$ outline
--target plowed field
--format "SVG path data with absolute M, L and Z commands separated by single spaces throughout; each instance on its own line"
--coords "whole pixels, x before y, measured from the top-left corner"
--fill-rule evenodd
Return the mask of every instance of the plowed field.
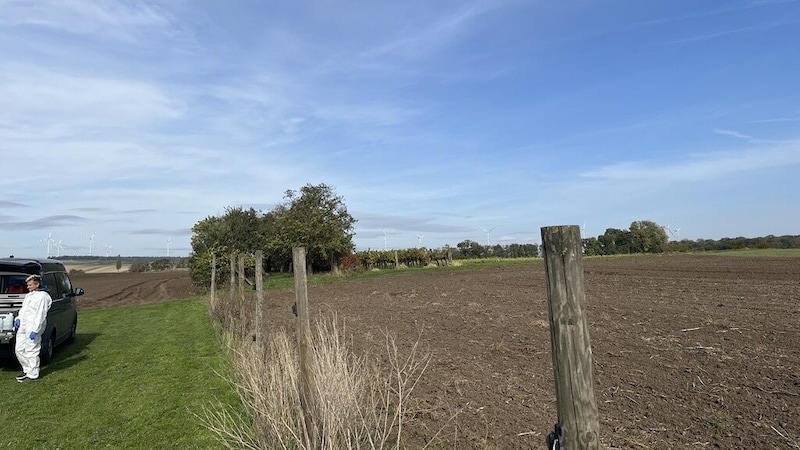
M 602 448 L 656 449 L 695 448 L 800 449 L 800 259 L 674 255 L 584 260 L 589 329 L 595 366 L 595 391 L 600 415 Z M 344 319 L 357 347 L 379 354 L 384 350 L 383 333 L 388 330 L 406 348 L 419 337 L 433 358 L 415 392 L 416 418 L 407 424 L 412 448 L 432 439 L 434 448 L 544 448 L 544 439 L 557 419 L 548 326 L 544 269 L 541 262 L 514 266 L 443 272 L 432 270 L 308 287 L 312 316 L 334 312 Z M 107 274 L 75 276 L 75 284 L 88 290 L 82 306 L 91 307 L 164 300 L 190 292 L 187 272 L 160 274 Z M 266 300 L 270 327 L 293 327 L 292 291 L 268 291 Z

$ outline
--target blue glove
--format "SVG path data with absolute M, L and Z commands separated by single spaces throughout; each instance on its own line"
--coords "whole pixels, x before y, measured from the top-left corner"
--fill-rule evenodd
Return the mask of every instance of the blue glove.
M 16 318 L 13 323 L 14 332 L 20 328 L 20 319 L 18 318 Z
M 38 335 L 38 333 L 34 331 L 31 331 L 29 335 L 30 340 L 35 340 Z

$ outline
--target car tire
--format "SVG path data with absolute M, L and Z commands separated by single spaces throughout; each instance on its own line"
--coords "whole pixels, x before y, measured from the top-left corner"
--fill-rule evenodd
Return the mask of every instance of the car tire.
M 42 342 L 42 346 L 40 354 L 41 361 L 43 365 L 47 365 L 52 361 L 54 352 L 55 342 L 55 329 L 46 342 Z
M 72 344 L 76 341 L 77 333 L 77 319 L 72 322 L 70 333 L 68 337 L 65 342 L 67 344 Z

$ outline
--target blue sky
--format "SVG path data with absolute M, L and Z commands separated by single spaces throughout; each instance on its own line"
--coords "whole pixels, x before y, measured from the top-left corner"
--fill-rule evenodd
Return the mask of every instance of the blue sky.
M 110 255 L 183 256 L 190 252 L 191 227 L 205 217 L 222 214 L 228 205 L 270 210 L 287 191 L 311 183 L 332 185 L 357 220 L 355 242 L 358 249 L 454 246 L 465 239 L 498 244 L 539 242 L 542 226 L 570 224 L 584 226 L 585 236 L 597 236 L 609 228 L 628 228 L 634 220 L 652 220 L 688 239 L 800 234 L 800 0 L 548 1 L 440 1 L 368 2 L 190 1 L 0 0 L 0 254 L 43 256 L 50 241 L 50 255 Z

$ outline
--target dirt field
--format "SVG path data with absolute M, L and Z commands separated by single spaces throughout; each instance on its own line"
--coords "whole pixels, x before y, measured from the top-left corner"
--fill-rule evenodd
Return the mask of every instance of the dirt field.
M 602 448 L 671 449 L 675 448 L 776 449 L 800 448 L 800 258 L 749 258 L 675 255 L 584 260 L 589 326 L 594 357 L 596 394 L 601 421 Z M 404 346 L 410 345 L 419 336 L 432 355 L 432 362 L 416 390 L 417 417 L 406 425 L 415 431 L 407 442 L 413 448 L 433 438 L 435 448 L 544 448 L 544 438 L 557 420 L 550 348 L 543 267 L 541 263 L 474 271 L 409 273 L 309 288 L 312 315 L 335 313 L 345 320 L 357 347 L 380 353 L 386 329 Z M 90 307 L 164 300 L 190 291 L 186 272 L 162 274 L 115 274 L 75 276 L 75 284 L 88 290 L 82 306 Z M 292 326 L 292 291 L 267 292 L 270 327 Z
M 121 272 L 117 273 L 107 272 L 70 274 L 74 287 L 79 287 L 85 289 L 85 295 L 78 299 L 79 308 L 92 308 L 150 303 L 187 297 L 194 294 L 188 271 L 176 271 L 140 273 Z

